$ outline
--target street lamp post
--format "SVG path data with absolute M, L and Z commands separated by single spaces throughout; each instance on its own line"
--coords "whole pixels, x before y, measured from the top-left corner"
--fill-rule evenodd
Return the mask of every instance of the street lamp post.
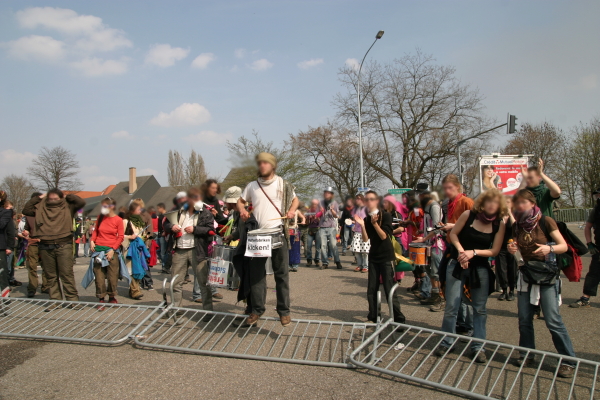
M 357 86 L 358 119 L 359 142 L 360 164 L 360 175 L 361 187 L 364 188 L 365 187 L 364 174 L 363 149 L 362 133 L 361 118 L 361 112 L 360 89 L 360 79 L 362 67 L 365 60 L 369 52 L 379 38 L 380 39 L 384 33 L 383 29 L 377 33 L 375 40 L 369 48 L 365 54 L 360 64 L 358 73 Z

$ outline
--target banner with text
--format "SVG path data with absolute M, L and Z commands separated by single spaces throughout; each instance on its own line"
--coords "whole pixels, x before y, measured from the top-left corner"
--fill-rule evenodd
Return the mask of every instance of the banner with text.
M 482 192 L 491 188 L 497 188 L 504 194 L 509 195 L 513 195 L 518 189 L 523 178 L 521 170 L 522 166 L 527 168 L 528 164 L 528 157 L 510 156 L 490 157 L 492 156 L 482 156 L 480 162 L 480 187 Z
M 247 239 L 247 243 L 245 255 L 247 257 L 271 257 L 271 244 L 272 246 L 271 236 L 260 236 L 248 235 Z

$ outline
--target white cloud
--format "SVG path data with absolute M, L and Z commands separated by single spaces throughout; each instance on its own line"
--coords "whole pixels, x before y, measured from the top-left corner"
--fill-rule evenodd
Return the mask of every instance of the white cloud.
M 270 62 L 266 59 L 260 59 L 255 61 L 249 65 L 250 68 L 256 71 L 261 71 L 266 70 L 272 68 L 274 64 Z
M 8 149 L 0 151 L 0 176 L 3 176 L 14 173 L 15 174 L 25 174 L 27 167 L 29 167 L 32 160 L 36 158 L 36 155 L 30 152 L 25 152 L 21 153 L 13 149 Z
M 194 59 L 191 65 L 194 68 L 202 69 L 206 69 L 208 66 L 208 64 L 216 59 L 216 56 L 212 53 L 202 53 Z
M 151 64 L 156 65 L 163 68 L 173 66 L 175 62 L 186 58 L 190 51 L 190 49 L 186 49 L 178 47 L 172 47 L 168 44 L 155 44 L 149 51 L 145 59 L 145 64 Z
M 230 67 L 230 72 L 234 72 L 234 73 L 238 71 L 239 69 L 240 68 L 236 65 L 234 65 L 231 69 Z
M 596 74 L 592 74 L 581 77 L 579 81 L 579 88 L 583 89 L 584 90 L 590 90 L 595 89 L 598 85 L 598 78 Z
M 150 121 L 151 124 L 164 127 L 177 127 L 199 125 L 208 122 L 210 119 L 210 113 L 205 107 L 197 103 L 184 103 L 169 113 L 161 112 Z
M 70 63 L 71 67 L 81 72 L 84 76 L 93 77 L 105 75 L 119 75 L 128 71 L 128 60 L 124 58 L 120 60 L 105 60 L 95 57 L 89 57 L 78 61 Z
M 234 56 L 237 58 L 241 59 L 245 57 L 247 51 L 246 50 L 242 48 L 239 48 L 234 51 Z
M 348 58 L 345 62 L 346 66 L 347 66 L 355 70 L 357 70 L 360 68 L 360 64 L 358 60 L 354 58 Z
M 109 51 L 123 47 L 133 47 L 132 42 L 126 38 L 124 32 L 121 30 L 108 27 L 103 23 L 101 18 L 90 15 L 80 15 L 73 10 L 67 9 L 48 7 L 35 7 L 31 8 L 27 8 L 16 13 L 17 20 L 22 27 L 32 29 L 40 27 L 55 30 L 76 39 L 76 46 L 81 49 L 89 52 L 98 51 Z
M 138 176 L 153 175 L 157 175 L 158 173 L 158 171 L 154 169 L 150 168 L 145 168 L 141 169 L 138 169 L 137 172 Z
M 183 138 L 184 141 L 191 144 L 218 145 L 221 145 L 233 139 L 233 135 L 230 133 L 219 133 L 212 131 L 201 131 L 201 132 L 194 134 L 189 135 Z
M 22 37 L 14 41 L 6 43 L 10 55 L 16 58 L 28 60 L 29 59 L 34 59 L 40 61 L 56 62 L 65 56 L 65 43 L 49 36 L 29 35 L 31 36 Z
M 131 140 L 135 138 L 136 137 L 128 132 L 129 131 L 124 130 L 120 130 L 122 131 L 117 131 L 112 133 L 111 136 L 112 138 L 119 139 Z
M 325 61 L 321 58 L 317 59 L 312 59 L 303 61 L 297 64 L 298 67 L 302 69 L 307 69 L 318 65 L 323 63 Z

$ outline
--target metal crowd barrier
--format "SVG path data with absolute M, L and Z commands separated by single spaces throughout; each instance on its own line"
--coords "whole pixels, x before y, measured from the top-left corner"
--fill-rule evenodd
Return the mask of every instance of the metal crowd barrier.
M 560 221 L 567 223 L 572 222 L 582 222 L 586 221 L 590 213 L 594 209 L 588 208 L 574 208 L 572 209 L 560 209 L 554 210 L 554 214 L 555 220 Z
M 0 337 L 75 342 L 92 344 L 115 345 L 132 340 L 137 347 L 196 354 L 334 367 L 363 368 L 470 398 L 483 399 L 589 399 L 600 398 L 597 382 L 600 363 L 487 340 L 482 340 L 404 324 L 393 323 L 392 299 L 398 286 L 394 286 L 388 297 L 390 318 L 383 322 L 379 319 L 377 324 L 314 320 L 294 320 L 290 326 L 283 328 L 277 318 L 261 318 L 255 327 L 245 327 L 245 315 L 176 307 L 168 303 L 165 280 L 163 284 L 163 301 L 155 306 L 145 306 L 118 304 L 104 304 L 106 310 L 98 311 L 98 303 L 24 299 L 0 299 Z M 481 342 L 489 357 L 485 364 L 477 364 L 469 356 L 471 343 Z M 515 366 L 512 361 L 519 357 L 519 352 L 538 358 L 532 368 Z M 575 366 L 573 378 L 558 378 L 558 369 L 562 362 L 572 362 Z M 446 351 L 438 357 L 434 352 L 443 340 L 449 337 L 455 338 L 453 351 Z M 170 289 L 172 297 L 174 276 Z

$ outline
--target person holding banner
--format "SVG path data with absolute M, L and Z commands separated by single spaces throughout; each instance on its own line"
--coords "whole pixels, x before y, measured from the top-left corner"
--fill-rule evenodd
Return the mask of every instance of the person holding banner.
M 187 207 L 181 207 L 177 214 L 177 223 L 173 223 L 167 219 L 163 224 L 163 228 L 166 233 L 171 235 L 169 240 L 168 249 L 173 252 L 171 272 L 172 276 L 177 276 L 174 283 L 174 305 L 180 306 L 182 301 L 182 289 L 186 270 L 191 266 L 201 288 L 203 309 L 213 311 L 212 292 L 208 284 L 209 265 L 208 260 L 208 247 L 210 236 L 214 235 L 214 217 L 201 200 L 201 191 L 196 188 L 190 188 L 187 193 Z
M 250 216 L 246 208 L 246 203 L 251 202 L 253 207 L 253 214 L 257 221 L 260 229 L 279 229 L 279 235 L 286 235 L 280 247 L 273 249 L 269 247 L 271 251 L 271 260 L 276 285 L 277 299 L 277 311 L 280 317 L 281 324 L 285 327 L 291 324 L 290 309 L 289 280 L 289 272 L 288 268 L 289 260 L 289 222 L 294 219 L 299 202 L 294 190 L 293 185 L 276 175 L 277 161 L 275 156 L 269 153 L 264 152 L 257 155 L 255 159 L 258 167 L 258 179 L 248 184 L 238 201 L 237 205 L 241 218 L 246 222 Z M 265 311 L 266 291 L 266 267 L 267 257 L 253 257 L 250 261 L 250 293 L 252 310 L 246 321 L 246 326 L 254 326 Z

